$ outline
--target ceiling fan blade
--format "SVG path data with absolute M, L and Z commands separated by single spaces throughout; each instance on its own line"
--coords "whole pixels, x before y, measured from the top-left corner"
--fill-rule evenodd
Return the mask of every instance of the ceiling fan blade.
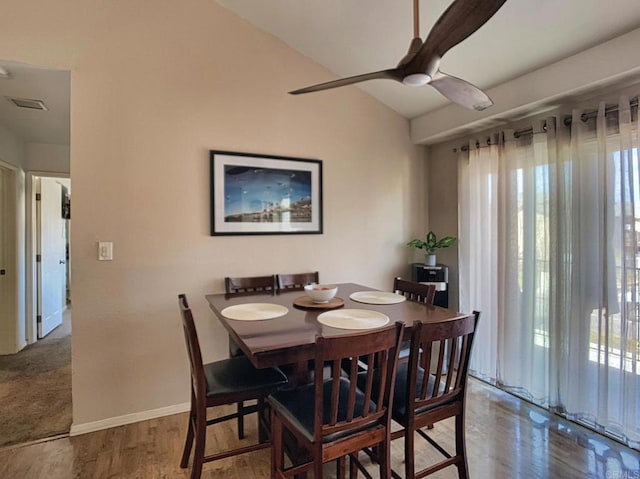
M 430 44 L 434 45 L 435 52 L 441 57 L 450 49 L 468 37 L 480 28 L 499 10 L 506 0 L 455 0 L 440 17 L 432 28 L 424 44 Z
M 410 72 L 422 72 L 431 75 L 437 70 L 439 61 L 447 51 L 464 40 L 484 25 L 500 8 L 507 0 L 455 0 L 440 17 L 432 28 L 423 45 L 409 67 Z
M 444 96 L 450 100 L 464 107 L 481 111 L 493 105 L 492 101 L 487 94 L 475 86 L 463 80 L 438 71 L 429 84 L 437 90 Z
M 390 79 L 398 81 L 401 81 L 401 77 L 396 68 L 344 78 L 315 85 L 288 92 L 293 95 L 295 95 L 325 90 L 357 83 L 374 79 Z
M 396 68 L 400 68 L 404 66 L 409 64 L 419 52 L 423 44 L 422 39 L 418 37 L 414 37 L 411 42 L 406 55 L 401 59 Z

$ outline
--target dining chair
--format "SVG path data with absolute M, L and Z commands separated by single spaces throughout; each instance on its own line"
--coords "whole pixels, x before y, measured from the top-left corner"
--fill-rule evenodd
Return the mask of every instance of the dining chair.
M 404 296 L 409 300 L 424 303 L 424 304 L 433 305 L 435 294 L 435 285 L 431 284 L 427 284 L 406 280 L 399 277 L 394 278 L 393 291 Z
M 277 368 L 256 369 L 246 357 L 231 358 L 204 364 L 192 313 L 185 294 L 179 294 L 178 300 L 189 358 L 191 375 L 191 405 L 189 415 L 188 430 L 180 467 L 187 468 L 192 447 L 195 438 L 194 458 L 191 475 L 192 479 L 200 478 L 203 464 L 209 462 L 269 447 L 270 443 L 265 433 L 259 433 L 259 443 L 224 451 L 205 456 L 206 427 L 212 425 L 238 418 L 238 412 L 207 420 L 207 408 L 236 403 L 240 401 L 257 400 L 257 405 L 245 408 L 244 413 L 260 412 L 265 405 L 265 398 L 287 382 L 286 377 Z
M 268 292 L 275 293 L 275 275 L 266 275 L 264 276 L 242 277 L 225 277 L 225 290 L 228 295 L 253 294 Z
M 331 337 L 318 337 L 315 344 L 315 364 L 330 364 L 328 377 L 316 375 L 313 383 L 290 390 L 280 390 L 269 396 L 268 401 L 271 406 L 272 473 L 271 477 L 279 479 L 301 475 L 312 469 L 316 478 L 322 478 L 323 464 L 337 459 L 337 478 L 345 477 L 345 456 L 365 448 L 377 446 L 382 451 L 380 465 L 380 478 L 390 478 L 390 406 L 397 363 L 397 352 L 404 328 L 403 322 L 379 329 Z M 291 467 L 285 468 L 284 455 L 284 434 L 292 434 L 296 439 L 299 447 L 307 452 L 310 459 L 300 464 L 294 461 Z M 357 359 L 366 355 L 371 362 L 380 365 L 375 378 L 373 367 L 368 371 L 362 387 L 357 389 L 358 372 Z M 342 371 L 341 366 L 346 359 L 352 364 L 347 373 Z M 380 399 L 373 402 L 373 395 Z
M 392 417 L 402 428 L 391 433 L 391 439 L 405 438 L 405 478 L 424 477 L 451 465 L 456 465 L 460 479 L 469 477 L 465 441 L 465 403 L 468 367 L 474 335 L 476 330 L 480 313 L 476 311 L 472 314 L 459 319 L 437 323 L 416 323 L 413 327 L 409 361 L 398 365 L 392 409 Z M 455 417 L 455 454 L 451 454 L 423 430 L 424 428 L 451 417 Z M 415 471 L 414 433 L 417 433 L 436 449 L 445 459 L 419 471 Z M 425 354 L 420 355 L 421 349 Z
M 275 275 L 266 275 L 262 276 L 242 277 L 225 277 L 225 291 L 228 296 L 241 296 L 256 294 L 262 294 L 266 292 L 275 293 Z M 244 439 L 244 418 L 246 414 L 244 411 L 244 402 L 240 400 L 237 404 L 238 422 L 238 439 Z M 229 357 L 245 356 L 240 347 L 229 337 L 228 347 L 229 351 Z
M 276 284 L 278 290 L 303 290 L 305 285 L 312 283 L 319 283 L 319 274 L 316 270 L 316 272 L 289 274 L 276 274 Z
M 402 279 L 401 277 L 394 277 L 393 292 L 405 296 L 408 300 L 422 303 L 428 305 L 433 305 L 435 296 L 435 285 L 416 282 Z M 401 346 L 399 354 L 399 360 L 403 362 L 408 360 L 410 349 L 410 341 L 405 341 Z

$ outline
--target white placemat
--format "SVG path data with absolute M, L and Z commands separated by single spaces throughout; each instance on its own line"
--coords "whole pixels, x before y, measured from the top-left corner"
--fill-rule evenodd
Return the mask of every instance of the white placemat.
M 320 314 L 317 319 L 321 324 L 332 327 L 342 329 L 349 329 L 356 330 L 377 328 L 386 325 L 389 321 L 389 317 L 381 313 L 375 311 L 355 309 L 343 309 L 339 310 L 333 310 Z
M 405 297 L 396 293 L 376 291 L 363 291 L 350 294 L 350 299 L 359 302 L 369 304 L 394 304 L 406 301 Z
M 268 303 L 248 303 L 238 305 L 230 306 L 222 310 L 221 313 L 224 317 L 235 320 L 250 321 L 264 320 L 276 318 L 285 315 L 289 311 L 287 307 L 281 305 Z

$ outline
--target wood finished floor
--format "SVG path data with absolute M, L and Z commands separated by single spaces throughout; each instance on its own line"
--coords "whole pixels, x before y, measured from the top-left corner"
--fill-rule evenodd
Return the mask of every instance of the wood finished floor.
M 470 384 L 467 411 L 467 446 L 471 478 L 479 479 L 494 478 L 543 478 L 582 479 L 586 478 L 627 479 L 640 478 L 640 453 L 602 437 L 576 425 L 556 418 L 533 406 L 473 379 Z M 180 414 L 69 438 L 63 438 L 35 444 L 0 449 L 0 478 L 22 479 L 111 478 L 188 478 L 189 471 L 180 469 L 178 465 L 186 429 L 186 414 Z M 270 458 L 268 450 L 204 465 L 202 478 L 248 479 L 269 477 Z M 220 448 L 237 443 L 233 425 L 221 425 L 208 436 L 208 448 Z M 393 468 L 402 473 L 403 442 L 399 440 L 393 444 Z M 433 434 L 439 438 L 452 439 L 452 423 L 446 421 L 436 425 Z M 416 454 L 420 465 L 434 457 L 424 442 L 418 442 L 419 448 Z M 450 468 L 430 477 L 443 479 L 457 477 L 455 469 Z M 248 441 L 256 438 L 255 422 L 248 421 Z M 326 467 L 325 477 L 334 478 L 334 467 Z

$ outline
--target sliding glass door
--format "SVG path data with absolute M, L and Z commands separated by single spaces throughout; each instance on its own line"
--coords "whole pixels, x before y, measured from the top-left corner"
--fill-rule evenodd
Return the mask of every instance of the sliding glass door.
M 640 187 L 637 110 L 626 97 L 612 114 L 602 103 L 595 114 L 574 110 L 570 121 L 551 117 L 514 138 L 514 131 L 504 131 L 490 148 L 472 148 L 460 157 L 460 305 L 463 310 L 480 309 L 483 314 L 472 364 L 473 373 L 529 400 L 617 437 L 633 447 L 640 447 L 640 347 L 639 343 L 640 261 Z M 478 271 L 495 272 L 493 282 L 482 281 Z

